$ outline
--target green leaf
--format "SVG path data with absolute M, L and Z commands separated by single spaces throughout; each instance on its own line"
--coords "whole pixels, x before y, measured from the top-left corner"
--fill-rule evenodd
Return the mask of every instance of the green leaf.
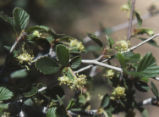
M 61 97 L 58 95 L 56 95 L 57 99 L 57 101 L 61 107 L 64 103 L 63 101 L 64 97 L 65 96 Z
M 106 36 L 106 38 L 108 42 L 109 47 L 112 48 L 113 44 L 114 44 L 114 40 L 109 36 Z
M 154 31 L 152 29 L 146 28 L 136 28 L 134 31 L 135 36 L 137 33 L 137 35 L 142 34 L 146 34 L 150 36 L 154 35 Z
M 65 67 L 62 72 L 63 72 L 63 74 L 67 76 L 70 80 L 73 80 L 77 78 L 76 76 L 70 67 Z
M 27 29 L 28 34 L 29 33 L 31 33 L 36 30 L 37 30 L 41 32 L 49 32 L 51 29 L 49 27 L 41 25 L 35 25 L 37 26 L 33 26 Z
M 32 87 L 32 89 L 28 92 L 24 93 L 24 97 L 28 97 L 26 98 L 31 97 L 37 94 L 38 90 L 38 88 L 36 87 Z
M 87 101 L 85 96 L 81 94 L 80 94 L 78 98 L 78 103 L 79 101 L 80 105 L 82 105 L 86 104 Z
M 126 67 L 128 63 L 137 63 L 139 61 L 140 57 L 140 55 L 139 54 L 135 54 L 131 52 L 126 52 L 128 53 L 125 53 L 121 54 L 123 53 L 118 53 L 116 56 L 120 63 L 122 67 Z
M 152 55 L 151 53 L 147 53 L 142 59 L 139 63 L 137 67 L 137 72 L 139 72 L 139 75 L 142 77 L 156 77 L 159 73 L 159 66 L 156 65 L 155 59 Z
M 34 103 L 30 97 L 29 99 L 28 99 L 24 101 L 24 105 L 31 106 L 34 104 Z
M 148 111 L 145 109 L 142 111 L 142 117 L 149 117 Z
M 101 105 L 102 108 L 106 108 L 109 104 L 110 99 L 108 95 L 105 95 L 102 100 Z
M 140 81 L 137 82 L 137 80 L 135 84 L 136 89 L 140 90 L 138 91 L 147 92 L 149 89 L 149 87 L 147 83 Z
M 44 58 L 40 58 L 40 59 L 36 61 L 35 66 L 39 71 L 46 75 L 57 73 L 59 71 L 59 67 L 57 63 L 54 59 L 47 57 L 42 57 Z
M 156 86 L 152 81 L 151 83 L 151 90 L 155 96 L 159 99 L 159 94 L 158 90 Z
M 27 72 L 26 69 L 21 69 L 16 71 L 15 71 L 11 73 L 10 77 L 13 78 L 23 78 L 27 76 Z
M 51 107 L 53 108 L 49 108 L 47 113 L 46 116 L 47 117 L 57 117 L 56 114 L 56 107 Z
M 60 44 L 56 46 L 56 53 L 60 63 L 64 66 L 66 66 L 69 62 L 69 51 L 64 45 Z
M 9 105 L 10 104 L 6 104 L 0 103 L 0 110 L 7 109 L 8 109 Z
M 159 46 L 156 42 L 155 40 L 151 40 L 146 43 L 148 43 L 153 46 L 158 47 L 159 47 Z M 143 41 L 147 38 L 138 38 L 141 39 Z
M 135 15 L 137 19 L 138 25 L 141 26 L 142 24 L 142 19 L 139 13 L 135 11 Z
M 81 57 L 79 56 L 74 57 L 71 61 L 71 67 L 72 69 L 76 69 L 80 66 L 81 62 Z
M 26 28 L 29 22 L 30 15 L 29 17 L 29 15 L 24 9 L 17 7 L 13 10 L 13 16 L 15 28 L 17 31 L 20 31 Z
M 88 37 L 89 37 L 100 46 L 103 46 L 103 43 L 98 39 L 96 35 L 89 33 L 88 32 Z
M 72 108 L 74 105 L 75 107 L 76 102 L 75 99 L 72 98 L 72 100 L 71 98 L 66 108 L 68 110 Z
M 11 91 L 4 87 L 0 87 L 0 101 L 11 99 L 13 97 L 13 93 Z
M 0 18 L 5 21 L 5 22 L 10 24 L 12 27 L 14 23 L 13 21 L 13 18 L 6 15 L 2 12 L 0 12 Z

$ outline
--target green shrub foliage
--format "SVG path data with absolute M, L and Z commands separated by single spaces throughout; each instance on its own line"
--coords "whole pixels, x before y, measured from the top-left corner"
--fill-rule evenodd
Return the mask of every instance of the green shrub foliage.
M 64 34 L 58 34 L 53 30 L 46 26 L 39 25 L 35 26 L 28 26 L 29 22 L 29 15 L 23 8 L 15 8 L 13 11 L 12 16 L 8 16 L 3 13 L 0 14 L 1 19 L 10 24 L 13 28 L 17 37 L 14 44 L 10 47 L 7 45 L 8 54 L 5 65 L 1 72 L 0 79 L 1 79 L 0 96 L 0 115 L 4 117 L 13 117 L 17 116 L 22 117 L 22 114 L 28 117 L 34 116 L 29 112 L 37 113 L 38 117 L 72 117 L 81 115 L 96 117 L 102 116 L 109 117 L 120 112 L 126 112 L 128 115 L 134 112 L 134 109 L 141 111 L 144 117 L 147 117 L 147 112 L 144 108 L 143 102 L 138 102 L 135 97 L 137 91 L 146 92 L 151 89 L 154 96 L 151 102 L 153 104 L 158 104 L 159 97 L 159 93 L 155 85 L 152 81 L 150 87 L 148 84 L 151 79 L 156 77 L 159 73 L 159 66 L 157 66 L 156 61 L 151 52 L 142 56 L 139 54 L 129 50 L 130 46 L 130 42 L 123 40 L 116 42 L 108 35 L 107 36 L 106 44 L 103 44 L 97 36 L 89 33 L 88 36 L 97 44 L 90 46 L 84 46 L 82 42 L 75 38 Z M 88 69 L 93 67 L 95 65 L 101 65 L 104 69 L 104 78 L 108 82 L 107 84 L 112 90 L 107 92 L 107 86 L 105 90 L 106 94 L 99 97 L 101 104 L 94 110 L 92 110 L 90 104 L 91 96 L 89 90 L 89 86 L 91 79 L 86 71 L 79 71 L 84 68 L 83 64 L 89 64 Z M 93 51 L 95 50 L 99 51 L 96 54 L 101 50 L 102 56 L 101 58 L 90 60 L 84 60 L 82 55 Z M 110 61 L 115 58 L 119 64 L 117 68 L 114 63 Z M 66 100 L 65 99 L 71 91 L 73 96 Z M 136 15 L 141 25 L 141 20 L 139 15 L 137 12 Z M 148 32 L 144 29 L 137 32 L 147 33 Z M 103 63 L 105 59 L 107 63 Z

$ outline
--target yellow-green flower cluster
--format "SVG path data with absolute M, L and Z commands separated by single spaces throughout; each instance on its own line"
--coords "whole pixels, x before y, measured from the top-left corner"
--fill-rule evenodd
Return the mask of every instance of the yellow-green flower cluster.
M 68 78 L 70 77 L 68 77 L 64 75 L 64 76 L 59 77 L 58 80 L 60 81 L 60 85 L 65 84 L 65 85 L 69 85 L 73 82 Z
M 69 78 L 69 77 L 65 75 L 63 76 L 58 78 L 58 79 L 60 83 L 58 84 L 62 85 L 63 84 L 68 86 L 72 89 L 77 89 L 75 88 L 79 89 L 83 87 L 84 87 L 84 86 L 86 83 L 86 76 L 84 75 L 76 75 L 78 76 L 73 79 Z
M 121 40 L 116 42 L 116 47 L 115 47 L 117 51 L 122 52 L 127 51 L 130 45 L 130 42 L 125 40 Z
M 31 63 L 33 61 L 34 57 L 34 56 L 30 54 L 25 51 L 23 53 L 16 57 L 18 59 L 19 63 L 23 64 L 24 62 Z
M 126 96 L 125 92 L 125 88 L 120 86 L 117 87 L 113 90 L 111 98 L 112 100 L 117 99 L 118 99 L 122 98 Z
M 38 31 L 36 30 L 32 33 L 34 37 L 38 37 L 38 39 L 41 35 L 42 34 Z
M 83 51 L 84 49 L 84 45 L 82 44 L 83 43 L 75 39 L 74 39 L 70 41 L 70 44 L 69 44 L 71 48 L 74 48 L 78 50 Z
M 115 74 L 114 70 L 110 69 L 109 71 L 108 69 L 104 75 L 106 78 L 111 79 L 115 76 Z

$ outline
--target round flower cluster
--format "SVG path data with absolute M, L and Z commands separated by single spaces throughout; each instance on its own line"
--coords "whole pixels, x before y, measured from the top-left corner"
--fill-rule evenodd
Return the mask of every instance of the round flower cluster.
M 84 87 L 84 86 L 86 83 L 86 76 L 84 75 L 77 75 L 77 77 L 73 78 L 74 79 L 67 77 L 69 76 L 64 75 L 64 76 L 58 78 L 58 79 L 60 83 L 58 84 L 62 85 L 63 84 L 68 86 L 72 89 L 74 89 L 79 88 L 77 89 Z
M 36 29 L 33 33 L 34 38 L 35 37 L 38 37 L 38 39 L 41 35 L 42 34 L 38 31 Z
M 117 41 L 116 44 L 116 45 L 115 49 L 120 52 L 122 52 L 127 51 L 130 45 L 130 42 L 125 40 L 119 40 L 121 41 Z
M 71 40 L 70 43 L 70 47 L 73 48 L 74 48 L 78 50 L 83 51 L 84 49 L 84 44 L 83 46 L 82 42 L 79 41 L 75 39 L 73 40 Z
M 120 86 L 119 86 L 115 88 L 112 93 L 111 99 L 114 100 L 115 99 L 119 99 L 126 96 L 125 92 L 125 88 Z
M 69 85 L 73 82 L 68 78 L 70 77 L 68 77 L 64 75 L 64 76 L 58 78 L 59 82 L 60 80 L 60 85 L 65 84 L 65 85 Z
M 104 75 L 106 78 L 111 79 L 115 76 L 115 72 L 111 69 L 109 70 L 107 70 L 107 71 Z
M 17 58 L 19 62 L 19 63 L 23 64 L 24 62 L 31 63 L 33 61 L 34 57 L 35 56 L 33 56 L 25 51 L 26 52 L 24 52 L 15 58 Z

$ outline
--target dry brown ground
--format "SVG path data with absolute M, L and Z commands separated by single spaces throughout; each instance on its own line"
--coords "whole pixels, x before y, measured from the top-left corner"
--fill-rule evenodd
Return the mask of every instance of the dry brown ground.
M 99 30 L 99 23 L 102 23 L 104 26 L 111 27 L 115 25 L 120 24 L 127 21 L 127 14 L 120 10 L 121 5 L 125 3 L 127 1 L 125 0 L 100 0 L 104 3 L 99 5 L 98 6 L 93 8 L 87 16 L 82 16 L 75 22 L 73 27 L 72 30 L 75 30 L 73 31 L 83 34 L 81 35 L 86 35 L 87 32 L 95 32 L 98 28 Z M 155 0 L 136 0 L 136 9 L 142 14 L 148 13 L 147 12 L 147 10 L 151 4 L 154 4 L 158 6 L 159 9 L 159 1 Z M 159 65 L 159 49 L 147 44 L 146 44 L 141 47 L 135 50 L 138 52 L 142 54 L 142 55 L 149 51 L 150 51 L 153 53 L 157 60 L 157 61 Z M 158 24 L 159 19 L 159 15 L 158 15 L 144 21 L 143 26 L 151 28 L 157 33 L 159 33 L 159 22 Z M 151 106 L 146 106 L 149 112 L 150 117 L 159 117 L 159 108 Z M 113 37 L 115 40 L 124 39 L 126 38 L 126 29 L 117 32 L 113 34 Z M 150 91 L 148 94 L 136 95 L 139 100 L 142 100 L 153 95 L 152 94 Z M 141 41 L 135 39 L 132 40 L 132 45 Z M 158 86 L 159 88 L 159 82 L 155 82 Z M 138 112 L 137 116 L 139 117 L 141 116 Z M 159 40 L 156 41 L 159 43 Z

